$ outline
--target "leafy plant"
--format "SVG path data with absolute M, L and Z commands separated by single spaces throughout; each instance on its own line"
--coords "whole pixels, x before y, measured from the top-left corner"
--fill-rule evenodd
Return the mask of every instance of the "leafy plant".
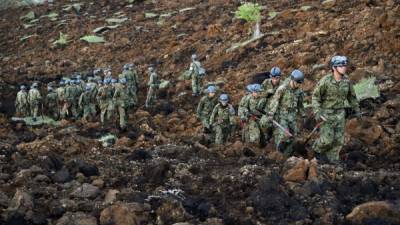
M 256 3 L 245 3 L 241 5 L 235 13 L 235 16 L 238 18 L 243 19 L 250 23 L 255 23 L 253 31 L 253 39 L 257 38 L 261 36 L 260 26 L 261 16 L 261 7 Z
M 68 40 L 68 35 L 64 34 L 61 31 L 60 34 L 59 39 L 53 42 L 53 45 L 56 46 L 62 46 L 67 45 L 69 41 Z
M 364 99 L 371 98 L 376 98 L 380 96 L 379 89 L 377 85 L 375 84 L 376 78 L 374 77 L 370 77 L 368 78 L 364 78 L 354 85 L 355 95 L 356 93 L 357 98 L 359 101 Z
M 89 43 L 99 43 L 106 42 L 104 38 L 99 36 L 91 35 L 87 35 L 79 39 L 82 40 L 83 40 Z

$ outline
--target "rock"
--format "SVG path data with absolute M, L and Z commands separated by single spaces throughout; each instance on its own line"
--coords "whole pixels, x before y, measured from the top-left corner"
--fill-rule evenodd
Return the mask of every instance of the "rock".
M 181 222 L 185 221 L 188 217 L 188 216 L 180 201 L 169 199 L 165 199 L 161 206 L 157 209 L 157 224 L 167 224 L 175 222 Z
M 373 202 L 368 202 L 357 206 L 353 209 L 351 213 L 346 216 L 346 219 L 350 221 L 355 224 L 364 224 L 364 222 L 368 220 L 377 219 L 388 223 L 395 224 L 400 224 L 400 206 L 398 202 L 396 205 L 386 201 L 371 201 Z
M 3 215 L 6 221 L 18 221 L 19 219 L 14 216 L 21 217 L 25 220 L 29 220 L 33 218 L 34 214 L 33 210 L 34 208 L 34 204 L 32 196 L 26 192 L 18 188 L 14 196 L 10 202 L 6 211 Z
M 94 198 L 100 194 L 100 189 L 97 187 L 87 183 L 84 183 L 83 185 L 74 190 L 71 194 L 72 197 L 83 198 Z
M 100 215 L 100 224 L 103 225 L 113 224 L 114 225 L 134 225 L 147 224 L 148 220 L 148 211 L 150 210 L 150 206 L 137 203 L 123 203 L 119 202 L 103 210 Z
M 50 178 L 45 175 L 41 174 L 37 175 L 34 179 L 35 182 L 43 182 L 48 183 L 50 182 Z
M 106 205 L 113 204 L 117 199 L 117 194 L 120 193 L 118 190 L 115 190 L 113 189 L 108 191 L 105 197 L 104 204 Z
M 56 225 L 97 225 L 97 219 L 94 217 L 90 215 L 88 215 L 82 212 L 77 212 L 73 213 L 71 212 L 67 212 L 57 221 Z
M 99 188 L 103 188 L 104 186 L 104 180 L 103 180 L 99 178 L 97 179 L 96 179 L 92 181 L 92 185 L 93 185 Z
M 295 55 L 293 61 L 294 59 L 294 64 L 298 66 L 306 65 L 310 65 L 316 63 L 317 61 L 317 55 L 314 53 L 306 52 L 302 52 L 304 53 L 299 53 Z
M 67 168 L 65 167 L 62 168 L 62 169 L 58 171 L 51 177 L 54 182 L 59 183 L 63 183 L 68 182 L 72 180 L 72 178 Z
M 318 164 L 316 159 L 315 158 L 311 160 L 309 166 L 308 175 L 308 179 L 313 180 L 317 180 L 318 178 Z
M 222 219 L 218 218 L 207 218 L 207 220 L 203 223 L 201 224 L 204 225 L 223 225 L 225 224 Z
M 294 157 L 290 157 L 285 163 L 283 171 L 284 170 L 285 171 L 283 177 L 285 181 L 298 182 L 302 182 L 306 180 L 307 178 L 307 173 L 309 166 L 310 162 L 308 160 L 301 158 Z
M 370 118 L 363 118 L 361 121 L 355 118 L 350 120 L 346 123 L 346 130 L 351 136 L 356 137 L 363 141 L 365 143 L 369 145 L 371 145 L 377 140 L 380 138 L 383 132 L 383 129 L 379 123 L 379 122 Z
M 122 138 L 118 138 L 115 145 L 118 147 L 127 147 L 132 145 L 133 143 L 132 139 L 131 139 L 127 137 L 120 137 Z
M 10 199 L 8 197 L 4 192 L 0 191 L 0 207 L 7 207 L 9 204 Z
M 326 0 L 322 2 L 323 7 L 329 9 L 335 6 L 336 2 L 336 0 Z

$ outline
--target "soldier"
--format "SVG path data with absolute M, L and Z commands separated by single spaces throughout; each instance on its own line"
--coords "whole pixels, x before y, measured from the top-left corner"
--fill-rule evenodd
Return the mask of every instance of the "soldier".
M 269 114 L 269 121 L 275 119 L 286 131 L 276 128 L 274 132 L 274 139 L 278 150 L 288 156 L 292 153 L 293 149 L 293 138 L 287 133 L 289 132 L 294 136 L 298 134 L 297 121 L 297 115 L 304 117 L 303 96 L 303 92 L 300 87 L 304 80 L 304 74 L 299 70 L 294 70 L 291 74 L 290 78 L 286 79 L 281 86 L 279 86 L 276 92 L 271 101 Z
M 83 82 L 79 79 L 80 74 L 74 82 L 74 100 L 75 98 L 74 104 L 75 102 L 74 107 L 76 107 L 76 111 L 77 113 L 75 117 L 77 120 L 82 114 L 81 107 L 80 109 L 78 102 L 79 104 L 79 99 L 82 93 L 84 92 L 86 84 L 83 88 L 82 85 Z
M 16 111 L 16 115 L 19 116 L 24 117 L 29 115 L 30 114 L 29 111 L 28 92 L 27 94 L 26 86 L 22 85 L 20 86 L 20 90 L 17 94 L 16 100 L 15 103 Z
M 201 78 L 205 75 L 205 71 L 204 70 L 201 66 L 201 64 L 197 59 L 197 55 L 195 54 L 193 54 L 191 58 L 192 60 L 192 61 L 190 65 L 189 71 L 192 82 L 192 95 L 195 96 L 199 96 L 200 94 L 201 86 L 200 81 L 201 83 Z
M 129 95 L 130 97 L 128 103 L 128 107 L 130 108 L 137 104 L 137 92 L 139 88 L 139 82 L 137 72 L 133 64 L 125 64 L 123 67 L 123 72 L 119 75 L 119 79 L 125 78 L 127 82 L 127 84 L 126 84 L 129 90 Z
M 320 126 L 320 136 L 313 145 L 314 151 L 324 156 L 326 156 L 329 161 L 335 163 L 339 161 L 339 154 L 344 142 L 345 117 L 346 109 L 352 109 L 356 115 L 359 115 L 359 104 L 356 97 L 353 86 L 346 74 L 348 62 L 346 56 L 334 56 L 331 60 L 330 65 L 332 73 L 325 76 L 317 84 L 312 96 L 312 106 L 315 117 L 318 121 L 322 119 L 326 121 Z
M 93 116 L 97 113 L 96 102 L 97 101 L 96 98 L 98 90 L 98 84 L 95 82 L 93 77 L 88 77 L 88 81 L 86 85 L 90 87 L 90 95 L 91 99 L 90 102 L 90 106 L 93 111 Z M 86 91 L 86 86 L 85 89 Z
M 210 133 L 211 129 L 211 127 L 209 123 L 210 120 L 210 116 L 215 106 L 218 102 L 218 98 L 216 96 L 216 90 L 217 90 L 215 86 L 209 86 L 206 90 L 207 95 L 202 97 L 198 105 L 197 110 L 197 116 L 200 120 L 203 126 L 203 128 L 205 133 Z
M 71 116 L 71 107 L 73 99 L 72 92 L 72 80 L 66 80 L 65 83 L 64 95 L 62 108 L 60 117 L 64 119 L 70 116 Z
M 30 107 L 30 114 L 33 118 L 34 121 L 36 121 L 36 116 L 37 118 L 38 114 L 39 109 L 42 99 L 41 95 L 38 89 L 38 85 L 35 81 L 35 83 L 33 83 L 30 90 L 29 91 L 28 96 L 28 100 Z
M 112 71 L 110 66 L 108 67 L 103 70 L 104 78 L 105 79 L 109 79 L 111 82 L 112 76 Z
M 229 96 L 226 94 L 221 94 L 219 98 L 219 102 L 214 108 L 210 117 L 210 123 L 215 133 L 215 143 L 218 144 L 222 144 L 226 142 L 228 138 L 232 131 L 231 130 L 234 125 L 234 119 L 235 111 L 232 105 L 228 104 L 229 100 Z
M 98 81 L 102 81 L 101 74 L 102 74 L 102 70 L 101 68 L 97 68 L 93 70 L 93 75 L 95 80 Z
M 103 86 L 100 87 L 97 94 L 97 100 L 98 98 L 101 113 L 100 114 L 101 124 L 104 125 L 107 119 L 108 122 L 111 118 L 111 113 L 110 109 L 112 109 L 110 105 L 110 103 L 112 103 L 113 94 L 112 89 L 110 85 L 111 80 L 109 79 L 104 79 Z
M 92 104 L 92 94 L 91 90 L 92 88 L 88 83 L 85 87 L 85 90 L 80 96 L 78 104 L 80 108 L 83 113 L 82 120 L 84 122 L 88 122 L 94 116 L 96 111 L 95 110 L 94 104 Z
M 65 83 L 62 79 L 59 83 L 59 87 L 56 89 L 58 105 L 58 114 L 60 118 L 65 118 L 65 115 L 63 113 L 63 107 L 65 103 Z
M 127 114 L 126 112 L 128 104 L 129 95 L 129 91 L 127 87 L 127 82 L 125 78 L 121 78 L 123 79 L 120 79 L 119 84 L 116 85 L 115 90 L 113 97 L 114 102 L 116 106 L 119 116 L 119 125 L 122 130 L 126 130 L 127 120 Z
M 57 120 L 59 116 L 59 112 L 58 109 L 59 109 L 57 92 L 55 92 L 51 86 L 48 86 L 47 89 L 48 92 L 46 98 L 45 102 L 45 106 L 47 110 L 48 115 L 54 119 Z
M 272 97 L 275 93 L 277 88 L 279 87 L 281 78 L 281 71 L 279 67 L 273 67 L 270 72 L 270 79 L 263 80 L 262 87 L 261 99 L 259 102 L 258 108 L 264 115 L 261 118 L 259 122 L 260 126 L 263 131 L 263 135 L 266 140 L 269 140 L 272 135 L 273 131 L 271 121 L 268 120 L 268 116 L 264 114 L 269 112 L 269 107 Z
M 261 144 L 262 138 L 262 134 L 261 129 L 259 124 L 259 120 L 262 115 L 258 108 L 259 103 L 261 99 L 259 95 L 262 89 L 260 84 L 252 84 L 247 88 L 250 93 L 244 96 L 241 100 L 239 105 L 238 114 L 241 121 L 242 131 L 242 141 L 246 143 Z
M 155 100 L 156 100 L 156 92 L 159 87 L 159 83 L 158 76 L 155 70 L 151 65 L 148 69 L 149 75 L 149 80 L 147 84 L 148 86 L 148 91 L 146 100 L 145 105 L 146 108 L 148 108 L 153 105 Z

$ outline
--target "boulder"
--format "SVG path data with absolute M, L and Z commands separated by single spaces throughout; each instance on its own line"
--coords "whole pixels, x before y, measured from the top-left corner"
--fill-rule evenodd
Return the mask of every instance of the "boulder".
M 100 219 L 100 224 L 103 225 L 113 224 L 114 225 L 134 225 L 147 224 L 148 220 L 148 212 L 151 206 L 137 203 L 123 203 L 119 202 L 105 209 L 101 212 Z
M 184 222 L 187 218 L 188 220 L 188 216 L 180 201 L 169 199 L 165 199 L 161 206 L 157 209 L 157 224 L 170 224 L 178 222 Z
M 288 158 L 285 163 L 283 169 L 283 177 L 285 181 L 290 182 L 303 182 L 307 180 L 317 180 L 318 173 L 317 170 L 317 161 L 318 160 L 314 159 L 310 161 L 306 159 L 304 159 L 300 157 L 293 157 L 295 156 Z
M 100 193 L 100 189 L 97 187 L 93 185 L 86 183 L 83 184 L 83 185 L 74 190 L 71 194 L 72 197 L 81 198 L 93 198 L 97 197 Z
M 104 204 L 106 205 L 113 204 L 117 199 L 117 194 L 120 193 L 118 190 L 115 190 L 113 189 L 108 191 L 105 197 Z
M 380 138 L 383 132 L 383 128 L 381 126 L 378 121 L 370 118 L 363 118 L 362 120 L 354 118 L 354 119 L 349 120 L 346 124 L 346 130 L 351 136 L 359 138 L 361 140 L 368 145 L 372 145 L 374 142 Z
M 400 224 L 400 207 L 399 203 L 395 204 L 385 201 L 373 201 L 364 203 L 355 207 L 350 214 L 347 215 L 346 218 L 349 221 L 355 224 L 364 224 L 365 221 L 374 219 L 386 222 L 392 224 Z

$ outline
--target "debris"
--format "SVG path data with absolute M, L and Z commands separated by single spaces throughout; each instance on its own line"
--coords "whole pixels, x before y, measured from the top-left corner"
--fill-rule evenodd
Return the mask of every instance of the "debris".
M 25 15 L 19 18 L 22 20 L 27 21 L 29 21 L 35 19 L 35 13 L 32 11 L 31 11 Z
M 64 34 L 61 31 L 60 34 L 58 35 L 60 35 L 58 40 L 54 41 L 53 44 L 55 46 L 61 46 L 65 45 L 69 42 L 68 39 L 68 35 Z
M 122 23 L 128 20 L 129 19 L 125 17 L 123 18 L 110 18 L 106 19 L 106 22 L 111 24 L 114 23 Z
M 105 147 L 108 147 L 112 145 L 116 142 L 117 138 L 116 136 L 111 134 L 107 134 L 107 135 L 101 137 L 99 141 L 103 143 L 101 144 Z
M 111 26 L 105 26 L 99 27 L 93 30 L 92 32 L 97 33 L 101 33 L 107 30 L 114 29 L 120 26 L 121 25 L 113 25 Z
M 152 13 L 145 13 L 145 18 L 153 18 L 158 17 L 158 14 Z
M 376 78 L 374 77 L 370 77 L 368 78 L 364 78 L 356 84 L 355 83 L 354 88 L 357 98 L 359 101 L 370 98 L 374 98 L 374 99 L 380 96 L 378 85 L 375 84 Z
M 89 43 L 101 43 L 106 42 L 104 38 L 99 36 L 92 35 L 89 35 L 85 36 L 79 39 L 82 40 L 83 40 Z

